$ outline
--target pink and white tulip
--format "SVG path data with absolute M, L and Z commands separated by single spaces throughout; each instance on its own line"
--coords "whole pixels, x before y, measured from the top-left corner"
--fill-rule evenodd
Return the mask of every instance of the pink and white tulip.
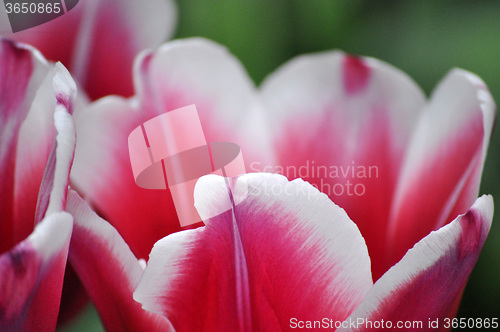
M 281 175 L 257 173 L 238 177 L 233 196 L 245 195 L 246 199 L 232 210 L 212 218 L 205 218 L 205 227 L 172 234 L 157 242 L 152 251 L 144 274 L 133 297 L 148 310 L 168 317 L 177 331 L 274 331 L 287 330 L 327 319 L 330 328 L 352 327 L 356 330 L 372 330 L 359 320 L 391 324 L 422 321 L 426 328 L 429 321 L 439 318 L 443 327 L 444 318 L 453 317 L 469 274 L 474 266 L 490 228 L 493 212 L 493 199 L 489 196 L 479 197 L 467 213 L 457 217 L 453 222 L 428 235 L 407 252 L 405 256 L 373 284 L 368 249 L 361 233 L 343 209 L 335 205 L 328 197 L 300 179 L 290 182 Z M 221 202 L 228 200 L 227 186 L 222 178 L 208 175 L 199 181 L 195 193 L 196 206 L 201 216 L 217 214 Z
M 361 195 L 337 195 L 330 189 L 330 198 L 345 210 L 358 226 L 366 241 L 372 262 L 372 270 L 375 280 L 402 258 L 406 251 L 431 231 L 438 229 L 469 209 L 477 197 L 483 166 L 496 112 L 495 104 L 485 84 L 474 74 L 458 69 L 452 70 L 438 85 L 428 101 L 417 85 L 404 73 L 375 59 L 354 57 L 338 52 L 327 52 L 320 54 L 304 56 L 291 60 L 268 78 L 261 88 L 271 127 L 273 150 L 276 154 L 276 165 L 291 166 L 296 170 L 309 161 L 314 161 L 316 165 L 333 165 L 337 166 L 360 165 L 364 167 L 377 166 L 377 176 L 361 178 L 351 174 L 337 178 L 320 178 L 309 175 L 303 178 L 319 188 L 333 189 L 336 184 L 346 186 L 347 181 L 362 183 L 366 191 Z
M 307 183 L 276 175 L 254 174 L 238 178 L 254 192 L 230 213 L 204 220 L 205 227 L 169 235 L 156 244 L 134 297 L 148 310 L 166 316 L 177 330 L 213 330 L 288 329 L 291 318 L 315 320 L 326 316 L 339 321 L 359 317 L 392 320 L 454 317 L 465 282 L 477 259 L 491 224 L 493 204 L 489 195 L 477 199 L 479 183 L 495 115 L 495 105 L 485 85 L 477 76 L 462 70 L 453 70 L 438 86 L 429 100 L 408 76 L 396 69 L 375 59 L 353 57 L 336 51 L 295 58 L 275 72 L 257 90 L 237 60 L 222 47 L 200 38 L 165 44 L 157 50 L 144 52 L 135 63 L 136 96 L 130 99 L 111 97 L 97 101 L 74 116 L 79 136 L 71 178 L 75 188 L 114 226 L 137 257 L 144 259 L 155 241 L 180 230 L 169 191 L 146 191 L 136 186 L 130 170 L 127 142 L 128 134 L 141 123 L 159 114 L 190 104 L 196 104 L 208 141 L 231 141 L 241 146 L 249 171 L 299 168 L 313 162 L 317 165 L 345 167 L 352 164 L 377 167 L 377 176 L 362 178 L 365 190 L 362 195 L 337 194 L 328 190 L 329 198 L 312 187 L 322 189 L 360 180 L 354 175 L 320 178 L 310 173 L 302 176 Z M 226 187 L 215 178 L 207 177 L 200 185 L 195 198 L 201 215 L 215 207 Z M 131 262 L 124 278 L 128 280 L 128 294 L 137 283 L 135 258 L 127 252 L 127 258 L 117 254 L 118 238 L 102 247 L 106 257 L 119 262 Z M 81 258 L 79 276 L 91 274 Z M 281 194 L 263 195 L 269 187 L 281 188 Z M 85 232 L 99 238 L 98 225 Z M 80 216 L 82 225 L 90 218 L 87 213 Z M 102 262 L 97 264 L 105 271 L 108 267 Z M 91 295 L 96 302 L 99 294 Z
M 1 195 L 0 270 L 0 304 L 1 308 L 0 327 L 2 331 L 50 331 L 55 329 L 58 314 L 67 255 L 73 222 L 70 214 L 64 212 L 70 171 L 75 145 L 75 129 L 71 114 L 74 106 L 76 87 L 68 72 L 61 64 L 51 65 L 35 50 L 30 47 L 1 39 L 0 44 L 0 108 L 0 191 Z
M 130 73 L 135 55 L 146 48 L 155 47 L 172 35 L 175 26 L 177 10 L 175 4 L 172 0 L 151 0 L 147 1 L 123 0 L 82 0 L 73 8 L 63 15 L 51 21 L 27 30 L 8 35 L 9 38 L 31 44 L 41 51 L 47 59 L 54 61 L 61 61 L 70 71 L 75 79 L 92 100 L 106 95 L 113 94 L 128 96 L 133 94 L 132 77 Z M 0 25 L 3 31 L 9 31 L 7 15 L 3 12 L 0 16 Z
M 238 143 L 244 152 L 244 159 L 252 158 L 252 143 L 256 143 L 253 149 L 260 149 L 256 139 L 251 140 L 235 139 L 239 132 L 248 132 L 242 125 L 257 122 L 257 117 L 250 119 L 245 116 L 256 103 L 256 92 L 249 77 L 245 73 L 243 67 L 222 48 L 204 40 L 195 39 L 190 41 L 176 41 L 166 44 L 155 52 L 148 51 L 141 54 L 135 64 L 135 82 L 138 93 L 134 98 L 107 97 L 92 103 L 88 108 L 75 112 L 75 121 L 79 138 L 71 177 L 73 186 L 92 204 L 94 208 L 117 229 L 137 257 L 146 259 L 155 241 L 181 229 L 169 191 L 141 189 L 137 186 L 131 172 L 128 144 L 128 134 L 139 125 L 157 115 L 191 104 L 196 104 L 207 142 L 226 141 Z M 146 220 L 138 228 L 138 220 Z

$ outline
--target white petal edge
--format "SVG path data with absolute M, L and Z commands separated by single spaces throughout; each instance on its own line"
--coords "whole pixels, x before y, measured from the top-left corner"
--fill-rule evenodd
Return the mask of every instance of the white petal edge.
M 454 221 L 431 233 L 419 242 L 411 249 L 406 254 L 398 263 L 391 268 L 376 282 L 363 301 L 354 311 L 346 321 L 349 322 L 355 322 L 358 318 L 368 319 L 379 310 L 383 311 L 382 304 L 393 296 L 397 295 L 400 287 L 404 287 L 411 284 L 412 280 L 420 276 L 425 275 L 426 270 L 438 263 L 440 259 L 445 257 L 455 248 L 459 247 L 460 234 L 464 234 L 464 230 L 461 220 L 466 214 L 457 217 Z M 467 254 L 477 255 L 478 256 L 490 229 L 493 216 L 494 205 L 492 196 L 488 195 L 484 195 L 478 198 L 469 211 L 473 211 L 480 214 L 480 225 L 475 224 L 479 237 L 477 239 L 479 246 Z M 382 318 L 386 319 L 396 318 L 389 315 Z M 448 270 L 444 270 L 440 273 L 447 274 Z M 350 331 L 353 329 L 340 329 L 343 331 Z M 448 285 L 442 285 L 443 290 Z M 468 275 L 463 279 L 466 282 Z M 364 330 L 362 328 L 353 330 Z
M 66 199 L 67 189 L 71 167 L 73 160 L 76 142 L 76 134 L 75 125 L 72 116 L 70 115 L 71 109 L 67 109 L 65 105 L 57 104 L 54 114 L 54 121 L 57 132 L 56 140 L 57 144 L 56 153 L 56 158 L 59 162 L 56 163 L 53 189 L 51 193 L 49 205 L 47 209 L 47 213 L 63 210 Z M 76 86 L 69 73 L 63 65 L 59 63 L 55 65 L 60 71 L 54 76 L 54 88 L 65 94 L 64 97 L 69 99 L 72 107 L 76 93 Z
M 268 122 L 279 124 L 284 123 L 286 119 L 299 115 L 303 115 L 323 110 L 325 105 L 334 101 L 345 101 L 352 112 L 345 115 L 352 117 L 352 122 L 357 123 L 361 121 L 365 112 L 372 112 L 383 105 L 387 105 L 390 112 L 390 127 L 394 132 L 395 137 L 405 138 L 397 140 L 393 143 L 401 148 L 405 146 L 409 134 L 412 130 L 414 123 L 426 102 L 426 98 L 421 88 L 404 72 L 384 62 L 374 58 L 364 57 L 359 58 L 370 69 L 372 74 L 365 90 L 358 94 L 351 96 L 344 92 L 342 77 L 342 62 L 348 55 L 341 51 L 326 51 L 318 53 L 299 56 L 287 62 L 266 78 L 261 86 L 263 101 L 267 110 Z

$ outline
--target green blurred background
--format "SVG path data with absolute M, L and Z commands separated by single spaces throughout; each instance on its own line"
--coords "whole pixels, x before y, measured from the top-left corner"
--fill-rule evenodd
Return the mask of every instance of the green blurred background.
M 439 81 L 452 67 L 459 67 L 476 73 L 487 83 L 497 103 L 500 95 L 500 1 L 460 1 L 456 0 L 426 1 L 373 1 L 347 0 L 343 1 L 321 0 L 177 0 L 179 8 L 179 21 L 175 38 L 198 36 L 209 38 L 227 46 L 229 50 L 239 58 L 257 84 L 284 62 L 299 54 L 339 48 L 349 53 L 379 58 L 407 72 L 424 90 L 428 95 Z M 497 212 L 488 238 L 479 260 L 465 291 L 459 313 L 459 318 L 500 317 L 500 212 L 500 205 L 496 204 Z M 490 146 L 482 182 L 481 193 L 491 193 L 500 203 L 500 134 L 496 131 Z M 93 308 L 89 308 L 84 317 L 75 325 L 68 327 L 72 330 L 101 330 Z

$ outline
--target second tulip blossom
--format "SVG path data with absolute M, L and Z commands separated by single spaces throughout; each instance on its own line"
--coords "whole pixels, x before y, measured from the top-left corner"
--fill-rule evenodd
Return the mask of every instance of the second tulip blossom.
M 495 105 L 485 85 L 477 76 L 463 70 L 453 70 L 440 83 L 429 100 L 406 74 L 376 59 L 354 57 L 335 51 L 294 58 L 268 77 L 257 90 L 236 59 L 222 47 L 203 38 L 171 42 L 139 56 L 135 64 L 136 96 L 131 99 L 107 97 L 74 114 L 79 137 L 71 179 L 74 186 L 118 231 L 123 239 L 112 228 L 101 234 L 105 221 L 96 216 L 74 193 L 68 208 L 75 214 L 74 239 L 93 239 L 115 264 L 129 267 L 114 276 L 134 285 L 116 297 L 127 300 L 137 286 L 134 296 L 146 309 L 165 316 L 177 330 L 245 330 L 271 327 L 286 329 L 292 319 L 313 320 L 323 314 L 341 321 L 350 318 L 417 319 L 454 317 L 464 285 L 476 261 L 491 224 L 493 204 L 490 196 L 477 197 L 481 174 L 495 115 Z M 215 216 L 209 212 L 217 209 L 223 184 L 215 177 L 201 178 L 194 197 L 205 227 L 169 235 L 155 245 L 141 282 L 137 276 L 140 263 L 130 254 L 117 254 L 114 248 L 126 248 L 125 241 L 138 257 L 146 257 L 155 241 L 180 229 L 170 194 L 145 192 L 136 187 L 129 166 L 127 136 L 134 128 L 155 115 L 196 103 L 208 141 L 230 141 L 241 145 L 249 171 L 267 167 L 290 169 L 308 165 L 376 167 L 376 176 L 363 178 L 363 195 L 320 195 L 321 183 L 331 187 L 359 181 L 347 171 L 345 176 L 321 178 L 305 176 L 307 183 L 278 175 L 248 174 L 235 181 L 248 185 L 249 195 L 232 213 Z M 82 243 L 69 257 L 88 289 L 94 288 L 90 268 L 105 276 L 108 266 L 96 252 L 83 260 L 90 248 Z M 114 324 L 95 290 L 93 300 L 107 324 Z M 88 219 L 96 221 L 82 229 Z

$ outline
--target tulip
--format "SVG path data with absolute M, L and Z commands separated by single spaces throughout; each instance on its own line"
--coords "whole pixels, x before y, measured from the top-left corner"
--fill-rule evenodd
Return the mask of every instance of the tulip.
M 74 116 L 79 137 L 71 179 L 75 189 L 121 234 L 102 250 L 123 266 L 138 266 L 156 241 L 174 232 L 156 244 L 140 283 L 132 267 L 122 272 L 130 290 L 139 285 L 133 296 L 148 310 L 166 316 L 177 330 L 236 330 L 288 328 L 293 317 L 302 322 L 327 316 L 339 323 L 349 318 L 420 319 L 454 317 L 464 285 L 476 261 L 491 223 L 493 204 L 490 196 L 476 197 L 495 115 L 495 105 L 484 83 L 475 75 L 456 68 L 439 84 L 429 100 L 407 75 L 377 59 L 353 57 L 336 51 L 297 57 L 268 77 L 257 91 L 237 60 L 220 46 L 200 38 L 167 43 L 155 51 L 146 51 L 137 58 L 134 69 L 136 96 L 129 99 L 110 97 L 95 102 Z M 308 184 L 274 175 L 248 175 L 240 179 L 251 188 L 248 199 L 229 213 L 204 220 L 205 228 L 181 232 L 169 191 L 146 191 L 136 186 L 130 168 L 127 143 L 128 134 L 140 124 L 156 115 L 195 103 L 208 141 L 231 141 L 241 146 L 248 170 L 279 172 L 290 178 L 302 177 Z M 195 196 L 200 215 L 213 216 L 209 210 L 220 200 L 222 184 L 208 179 Z M 98 286 L 89 276 L 91 266 L 82 259 L 73 263 L 87 289 Z M 94 230 L 81 232 L 76 229 L 72 237 L 92 237 L 105 244 L 97 226 L 84 226 Z M 91 212 L 75 216 L 75 224 L 87 225 Z M 116 246 L 126 248 L 127 243 L 133 255 L 117 255 Z M 96 265 L 101 276 L 109 273 L 104 261 Z M 83 257 L 89 249 L 81 246 L 75 256 Z M 318 167 L 327 167 L 327 175 L 318 175 Z M 84 209 L 75 202 L 69 212 Z M 109 282 L 111 289 L 119 287 Z
M 482 171 L 496 113 L 495 104 L 486 86 L 478 76 L 460 69 L 453 69 L 437 86 L 428 101 L 416 84 L 404 73 L 375 59 L 354 57 L 338 52 L 328 52 L 293 59 L 268 78 L 261 87 L 264 101 L 268 109 L 270 129 L 277 165 L 290 166 L 292 170 L 299 170 L 301 166 L 316 165 L 333 167 L 339 170 L 339 177 L 312 174 L 318 167 L 309 166 L 305 179 L 329 195 L 334 202 L 343 208 L 357 225 L 366 241 L 372 262 L 372 270 L 375 280 L 401 259 L 408 249 L 433 230 L 438 229 L 469 209 L 477 198 Z M 352 186 L 349 194 L 348 181 Z
M 70 171 L 75 145 L 75 129 L 71 114 L 75 103 L 76 86 L 68 72 L 61 64 L 51 65 L 33 48 L 10 41 L 1 39 L 0 44 L 0 189 L 1 196 L 0 215 L 0 254 L 0 304 L 1 308 L 0 327 L 1 331 L 54 331 L 58 315 L 65 268 L 73 222 L 71 215 L 64 211 Z
M 132 177 L 128 145 L 128 136 L 136 127 L 157 115 L 191 104 L 196 104 L 207 142 L 226 141 L 238 144 L 234 137 L 245 120 L 239 115 L 245 115 L 245 110 L 255 105 L 255 93 L 251 81 L 244 73 L 241 65 L 221 48 L 207 41 L 195 39 L 191 41 L 176 41 L 166 44 L 157 51 L 146 51 L 141 54 L 135 64 L 135 83 L 137 87 L 137 96 L 127 99 L 113 96 L 101 99 L 81 110 L 76 110 L 74 115 L 79 139 L 77 144 L 71 178 L 72 185 L 92 206 L 95 210 L 115 227 L 138 258 L 146 258 L 155 242 L 167 235 L 180 230 L 179 224 L 172 199 L 169 191 L 147 190 L 138 187 Z M 241 145 L 245 158 L 252 158 L 251 145 Z M 138 226 L 137 220 L 147 221 Z M 259 119 L 248 119 L 256 123 Z M 236 114 L 236 109 L 242 113 Z
M 195 204 L 205 223 L 205 227 L 171 234 L 155 244 L 143 276 L 133 296 L 147 310 L 167 317 L 177 331 L 279 331 L 302 327 L 343 328 L 347 330 L 376 330 L 384 320 L 386 328 L 409 327 L 401 324 L 417 324 L 413 328 L 428 328 L 428 321 L 439 319 L 441 329 L 446 326 L 445 319 L 453 317 L 464 286 L 482 248 L 490 227 L 493 213 L 493 200 L 489 195 L 478 198 L 472 207 L 449 224 L 423 238 L 380 278 L 373 284 L 368 248 L 358 228 L 343 210 L 312 186 L 300 179 L 289 182 L 285 177 L 275 174 L 255 173 L 239 177 L 232 194 L 236 199 L 242 195 L 246 198 L 231 211 L 217 215 L 217 211 L 223 211 L 223 202 L 228 200 L 227 185 L 221 177 L 207 176 L 199 180 L 195 193 Z
M 149 47 L 155 47 L 172 35 L 176 21 L 176 6 L 172 0 L 153 0 L 140 2 L 132 0 L 81 0 L 63 15 L 47 23 L 22 31 L 8 35 L 9 38 L 31 44 L 41 51 L 49 60 L 62 62 L 70 71 L 75 79 L 88 94 L 92 100 L 110 94 L 117 94 L 127 96 L 133 95 L 132 79 L 130 72 L 134 58 L 139 51 Z M 0 24 L 2 31 L 9 31 L 7 15 L 2 14 Z

